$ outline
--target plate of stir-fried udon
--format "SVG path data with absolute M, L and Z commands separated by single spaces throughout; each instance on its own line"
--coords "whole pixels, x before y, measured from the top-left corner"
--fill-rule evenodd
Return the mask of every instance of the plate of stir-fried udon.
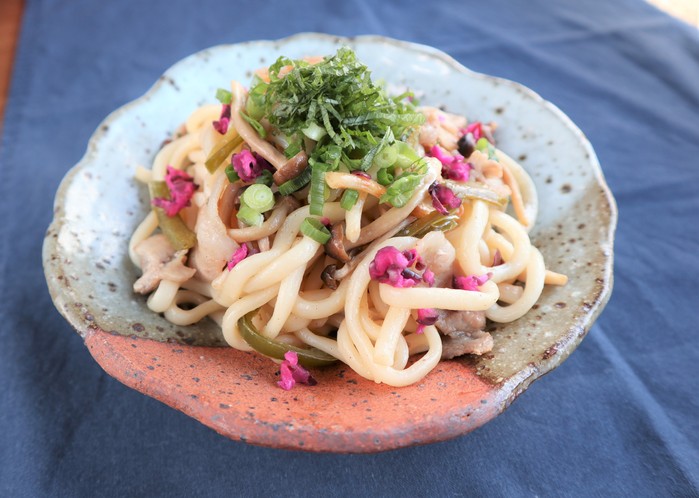
M 95 359 L 115 378 L 186 413 L 227 436 L 261 445 L 322 451 L 376 451 L 446 439 L 469 431 L 495 417 L 535 379 L 554 368 L 572 352 L 603 308 L 611 290 L 615 206 L 589 143 L 571 121 L 550 103 L 516 83 L 470 72 L 436 49 L 377 37 L 346 39 L 308 33 L 275 42 L 264 41 L 216 47 L 191 56 L 171 68 L 145 96 L 112 113 L 93 136 L 85 158 L 65 177 L 56 198 L 56 215 L 43 247 L 46 276 L 56 306 L 81 334 Z

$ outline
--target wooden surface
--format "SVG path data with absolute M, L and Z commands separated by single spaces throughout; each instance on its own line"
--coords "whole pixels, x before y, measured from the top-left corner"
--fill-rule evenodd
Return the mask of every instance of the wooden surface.
M 0 132 L 3 124 L 4 112 L 11 76 L 11 70 L 15 52 L 19 31 L 20 22 L 24 4 L 24 0 L 0 0 Z
M 22 14 L 24 6 L 24 0 L 0 0 L 0 133 L 2 128 L 4 113 L 12 71 L 12 64 L 14 59 Z M 699 0 L 647 0 L 652 4 L 674 16 L 679 18 L 699 29 Z

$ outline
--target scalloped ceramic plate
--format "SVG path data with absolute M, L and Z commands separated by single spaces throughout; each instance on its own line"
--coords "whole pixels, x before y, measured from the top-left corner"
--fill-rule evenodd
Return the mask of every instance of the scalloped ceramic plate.
M 94 358 L 108 373 L 125 384 L 178 409 L 227 437 L 265 446 L 339 452 L 372 452 L 443 440 L 467 433 L 498 415 L 537 378 L 555 368 L 575 349 L 607 302 L 612 288 L 613 237 L 617 211 L 591 146 L 577 127 L 557 108 L 520 84 L 471 72 L 445 54 L 429 47 L 372 36 L 348 39 L 315 34 L 302 34 L 278 41 L 260 41 L 215 47 L 192 55 L 169 69 L 146 95 L 112 113 L 94 133 L 84 157 L 65 177 L 55 199 L 55 218 L 48 230 L 43 249 L 45 275 L 56 307 L 79 332 Z M 150 164 L 160 143 L 170 135 L 195 107 L 211 100 L 217 87 L 225 87 L 232 78 L 249 82 L 251 71 L 285 55 L 293 57 L 331 53 L 344 44 L 351 46 L 377 77 L 424 92 L 423 102 L 485 121 L 497 120 L 499 146 L 528 169 L 539 191 L 541 210 L 532 238 L 551 268 L 567 273 L 571 279 L 567 287 L 547 287 L 534 311 L 512 324 L 498 326 L 493 333 L 495 344 L 492 354 L 443 362 L 420 383 L 402 389 L 365 381 L 343 365 L 315 372 L 319 385 L 284 391 L 275 386 L 276 367 L 263 357 L 226 348 L 216 326 L 209 321 L 190 327 L 176 327 L 147 309 L 144 298 L 131 292 L 132 284 L 139 275 L 126 256 L 129 236 L 148 210 L 147 192 L 132 179 L 135 164 Z

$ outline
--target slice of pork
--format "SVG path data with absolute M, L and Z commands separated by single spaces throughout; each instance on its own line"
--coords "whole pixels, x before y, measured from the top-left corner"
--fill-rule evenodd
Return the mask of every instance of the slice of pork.
M 221 219 L 220 206 L 219 202 L 224 192 L 230 193 L 226 189 L 229 184 L 222 169 L 216 173 L 217 176 L 212 188 L 211 194 L 206 203 L 200 208 L 196 223 L 195 230 L 198 244 L 191 250 L 190 263 L 198 272 L 198 278 L 206 282 L 210 282 L 221 274 L 226 263 L 239 245 L 229 237 L 226 225 Z
M 472 354 L 481 355 L 492 350 L 493 346 L 493 340 L 491 334 L 482 330 L 485 326 L 485 313 L 481 311 L 458 311 L 438 310 L 438 316 L 435 326 L 443 336 L 442 340 L 443 346 L 442 359 L 449 359 L 466 354 Z
M 148 294 L 158 286 L 161 280 L 168 280 L 180 283 L 187 281 L 195 274 L 196 270 L 185 266 L 187 250 L 175 251 L 165 235 L 161 234 L 156 234 L 144 240 L 135 246 L 134 251 L 139 258 L 143 274 L 134 284 L 133 288 L 135 292 L 142 294 Z

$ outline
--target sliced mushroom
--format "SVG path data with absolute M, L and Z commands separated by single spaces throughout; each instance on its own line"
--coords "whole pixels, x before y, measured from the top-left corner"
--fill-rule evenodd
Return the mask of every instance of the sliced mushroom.
M 338 286 L 338 280 L 335 276 L 337 272 L 337 266 L 333 264 L 326 267 L 321 274 L 321 279 L 325 285 L 328 289 L 336 290 Z
M 272 144 L 261 138 L 248 122 L 244 120 L 240 114 L 244 104 L 246 91 L 239 82 L 233 81 L 231 88 L 233 96 L 231 114 L 231 118 L 233 125 L 239 134 L 252 150 L 262 156 L 278 170 L 285 165 L 287 161 L 286 157 L 273 146 Z
M 351 258 L 347 253 L 344 245 L 346 241 L 345 234 L 345 222 L 338 222 L 333 225 L 331 229 L 331 238 L 325 245 L 325 253 L 343 263 L 349 262 Z
M 274 173 L 273 178 L 275 184 L 280 185 L 298 176 L 305 170 L 308 165 L 308 157 L 305 151 L 302 150 L 290 159 Z

